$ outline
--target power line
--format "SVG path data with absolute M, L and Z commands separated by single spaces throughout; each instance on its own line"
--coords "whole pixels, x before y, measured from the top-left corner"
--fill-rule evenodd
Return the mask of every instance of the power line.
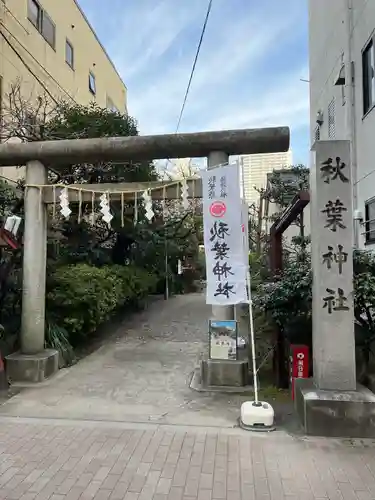
M 209 0 L 208 6 L 203 26 L 195 57 L 191 71 L 187 87 L 184 98 L 179 117 L 176 129 L 176 134 L 178 132 L 184 111 L 191 85 L 199 55 L 204 36 L 209 16 L 211 11 L 212 5 L 213 0 Z
M 58 104 L 58 101 L 56 99 L 41 80 L 30 67 L 25 61 L 22 56 L 12 44 L 4 34 L 1 30 L 0 33 L 1 35 L 8 45 L 14 52 L 26 68 L 30 73 L 38 82 L 45 91 L 49 96 L 55 103 L 56 104 Z
M 190 75 L 182 106 L 176 128 L 175 132 L 177 135 L 185 108 L 190 89 L 196 66 L 199 56 L 208 20 L 211 11 L 213 0 L 209 0 L 209 1 L 205 18 L 200 37 L 196 53 Z M 167 159 L 164 168 L 167 169 L 167 164 L 172 163 L 170 159 Z
M 371 175 L 375 173 L 375 169 L 373 169 L 355 182 L 354 185 L 356 185 L 367 178 Z
M 62 87 L 58 81 L 54 78 L 52 74 L 47 71 L 30 51 L 20 42 L 18 38 L 13 35 L 9 29 L 7 29 L 5 25 L 1 22 L 0 21 L 0 26 L 17 42 L 20 46 L 38 65 L 47 75 L 50 79 L 54 81 L 61 91 L 67 95 L 72 101 L 76 103 L 75 99 L 71 96 L 67 90 Z M 3 37 L 4 37 L 4 33 L 1 33 Z M 7 39 L 8 43 L 9 45 L 9 39 L 8 41 Z M 13 46 L 12 49 L 14 50 Z M 28 66 L 27 69 L 29 69 Z

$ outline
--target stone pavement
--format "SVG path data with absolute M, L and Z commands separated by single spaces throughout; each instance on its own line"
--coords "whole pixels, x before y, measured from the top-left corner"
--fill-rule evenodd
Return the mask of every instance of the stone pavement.
M 232 427 L 236 424 L 240 406 L 245 397 L 216 394 L 203 394 L 190 390 L 189 383 L 192 372 L 207 345 L 207 321 L 211 312 L 202 295 L 197 293 L 172 298 L 168 301 L 158 300 L 150 305 L 148 309 L 123 321 L 100 349 L 69 369 L 60 371 L 57 377 L 39 387 L 29 389 L 14 397 L 0 408 L 0 415 L 31 417 L 58 418 L 179 424 L 201 425 Z
M 320 499 L 343 500 L 370 500 L 375 498 L 375 450 L 373 444 L 342 442 L 336 440 L 295 438 L 279 432 L 264 435 L 250 434 L 240 430 L 166 426 L 151 424 L 136 424 L 37 420 L 23 420 L 1 418 L 0 423 L 0 500 L 251 500 L 309 500 Z
M 189 377 L 207 344 L 206 334 L 209 312 L 201 294 L 173 298 L 170 302 L 158 301 L 151 305 L 150 309 L 123 322 L 99 350 L 70 369 L 64 370 L 55 378 L 39 387 L 27 389 L 0 406 L 0 500 L 295 500 L 366 500 L 375 499 L 375 441 L 308 439 L 300 435 L 292 435 L 281 429 L 269 434 L 252 434 L 236 427 L 240 404 L 245 397 L 196 393 L 188 388 Z

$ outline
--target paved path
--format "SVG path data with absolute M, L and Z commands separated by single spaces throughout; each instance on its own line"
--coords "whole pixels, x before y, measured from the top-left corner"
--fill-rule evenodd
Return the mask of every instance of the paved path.
M 208 312 L 201 295 L 196 294 L 153 304 L 149 310 L 123 323 L 101 349 L 43 386 L 24 391 L 0 407 L 0 500 L 313 500 L 375 500 L 375 441 L 308 439 L 279 430 L 269 434 L 252 434 L 235 427 L 241 398 L 195 393 L 188 388 L 188 378 L 205 346 Z
M 323 439 L 305 440 L 276 433 L 268 435 L 252 435 L 236 429 L 218 432 L 218 429 L 168 426 L 158 426 L 151 424 L 116 424 L 92 422 L 58 422 L 39 420 L 14 422 L 2 419 L 0 427 L 0 500 L 228 500 L 312 500 L 316 499 L 347 500 L 370 500 L 375 498 L 375 447 Z
M 162 300 L 154 302 L 149 309 L 123 322 L 108 342 L 96 352 L 68 370 L 62 370 L 57 377 L 40 387 L 24 391 L 10 400 L 0 408 L 0 415 L 34 417 L 143 422 L 158 422 L 165 423 L 232 427 L 236 425 L 240 406 L 245 397 L 203 394 L 191 390 L 188 385 L 194 368 L 207 344 L 207 322 L 210 312 L 201 293 L 175 297 L 167 302 Z

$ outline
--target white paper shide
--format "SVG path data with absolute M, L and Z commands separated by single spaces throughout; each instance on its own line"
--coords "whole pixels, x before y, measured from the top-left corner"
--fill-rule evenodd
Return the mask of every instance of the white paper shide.
M 224 306 L 242 303 L 247 301 L 246 281 L 246 269 L 244 259 L 244 242 L 241 222 L 243 206 L 240 194 L 239 169 L 238 164 L 221 166 L 211 170 L 202 172 L 203 198 L 204 241 L 206 261 L 207 283 L 207 295 L 206 300 L 207 304 Z

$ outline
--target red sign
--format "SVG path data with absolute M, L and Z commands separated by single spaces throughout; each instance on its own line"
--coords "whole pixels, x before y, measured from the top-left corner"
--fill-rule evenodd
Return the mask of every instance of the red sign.
M 220 218 L 224 216 L 226 212 L 226 205 L 224 202 L 220 201 L 216 201 L 212 203 L 209 209 L 211 215 L 214 217 Z
M 295 378 L 308 378 L 309 374 L 309 350 L 308 346 L 304 345 L 291 345 L 290 350 L 290 377 L 292 396 L 293 401 L 294 399 L 295 393 L 294 389 L 295 385 Z

